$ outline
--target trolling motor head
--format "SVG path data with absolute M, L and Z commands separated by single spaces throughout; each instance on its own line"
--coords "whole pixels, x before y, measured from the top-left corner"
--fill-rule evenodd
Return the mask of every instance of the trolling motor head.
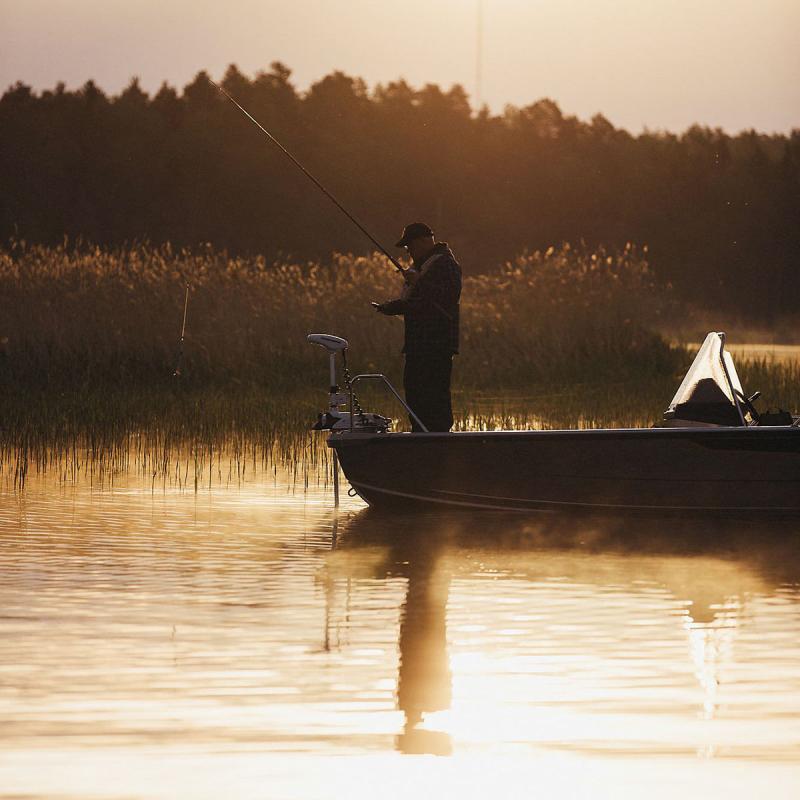
M 333 353 L 345 350 L 349 346 L 347 340 L 337 336 L 328 334 L 310 334 L 306 337 L 309 343 L 320 345 L 330 352 Z
M 308 342 L 322 347 L 329 353 L 330 382 L 329 395 L 329 408 L 327 412 L 321 413 L 313 427 L 314 430 L 340 430 L 353 428 L 362 431 L 385 431 L 389 428 L 390 420 L 377 414 L 364 412 L 360 408 L 357 399 L 351 390 L 346 362 L 347 340 L 330 334 L 311 334 L 306 337 Z M 341 352 L 344 364 L 345 392 L 341 392 L 336 378 L 336 354 Z M 354 408 L 342 412 L 341 407 L 348 404 L 352 395 Z M 353 418 L 351 426 L 351 414 Z
M 307 342 L 321 346 L 326 349 L 329 354 L 330 372 L 330 391 L 332 395 L 338 392 L 338 386 L 336 380 L 335 357 L 337 352 L 344 352 L 348 347 L 348 342 L 343 338 L 328 334 L 311 334 L 307 336 Z

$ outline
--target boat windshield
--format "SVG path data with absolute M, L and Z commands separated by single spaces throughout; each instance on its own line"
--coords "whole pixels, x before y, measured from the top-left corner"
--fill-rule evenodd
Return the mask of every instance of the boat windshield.
M 725 334 L 713 332 L 708 334 L 670 404 L 664 417 L 721 425 L 743 425 L 744 421 L 739 404 L 744 401 L 743 390 L 731 356 L 724 350 Z

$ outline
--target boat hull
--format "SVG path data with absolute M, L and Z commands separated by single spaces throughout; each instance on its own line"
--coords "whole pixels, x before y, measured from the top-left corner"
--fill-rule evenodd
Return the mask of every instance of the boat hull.
M 671 513 L 757 513 L 800 514 L 800 428 L 696 428 L 539 431 L 465 432 L 429 434 L 341 432 L 332 434 L 327 443 L 336 451 L 343 470 L 353 489 L 371 506 L 392 508 L 420 505 L 528 511 L 552 510 Z

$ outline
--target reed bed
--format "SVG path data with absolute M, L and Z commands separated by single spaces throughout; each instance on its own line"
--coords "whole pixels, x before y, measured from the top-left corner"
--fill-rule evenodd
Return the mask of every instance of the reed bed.
M 307 429 L 326 402 L 326 354 L 304 341 L 309 332 L 333 332 L 350 340 L 350 371 L 382 371 L 400 383 L 402 322 L 375 314 L 368 302 L 397 296 L 400 280 L 381 257 L 334 256 L 328 264 L 267 263 L 261 258 L 235 257 L 208 247 L 192 251 L 141 244 L 115 250 L 66 245 L 52 248 L 13 242 L 0 251 L 0 468 L 8 484 L 21 485 L 29 471 L 50 471 L 65 478 L 85 470 L 108 477 L 134 468 L 159 483 L 198 488 L 226 458 L 228 478 L 249 462 L 281 466 L 305 482 L 327 458 L 326 448 Z M 691 357 L 683 347 L 671 346 L 656 332 L 675 310 L 667 290 L 657 284 L 643 253 L 630 245 L 617 253 L 566 246 L 525 254 L 489 273 L 465 278 L 462 305 L 462 348 L 454 374 L 457 429 L 650 425 L 659 418 Z M 798 365 L 750 362 L 739 367 L 747 389 L 761 389 L 768 404 L 800 408 Z M 394 414 L 403 425 L 401 410 L 381 396 L 366 394 L 364 405 Z M 179 376 L 175 376 L 186 286 L 189 290 L 188 320 Z
M 98 404 L 94 413 L 84 413 L 97 398 L 74 396 L 69 407 L 61 397 L 60 422 L 54 426 L 50 406 L 32 406 L 0 438 L 0 486 L 7 490 L 22 489 L 29 475 L 49 475 L 63 483 L 89 479 L 95 486 L 111 486 L 134 475 L 155 489 L 171 488 L 196 491 L 215 485 L 234 485 L 254 475 L 279 474 L 295 488 L 329 484 L 331 461 L 324 434 L 309 431 L 310 423 L 326 398 L 323 392 L 291 395 L 276 402 L 254 391 L 230 395 L 218 392 L 177 395 L 168 403 L 163 395 L 118 396 L 120 406 L 109 416 L 107 404 Z M 615 427 L 646 427 L 658 422 L 677 385 L 675 377 L 664 376 L 641 381 L 531 386 L 527 390 L 495 395 L 464 389 L 455 392 L 456 430 L 475 430 Z M 800 365 L 750 361 L 741 363 L 739 371 L 746 389 L 761 389 L 764 399 L 758 405 L 800 409 Z M 397 428 L 405 425 L 401 410 L 376 397 L 364 404 L 394 414 Z
M 304 342 L 309 331 L 327 331 L 350 339 L 352 364 L 359 369 L 398 368 L 402 337 L 402 322 L 375 314 L 368 302 L 398 296 L 401 281 L 382 257 L 334 256 L 328 264 L 267 263 L 261 258 L 234 257 L 208 248 L 194 252 L 142 245 L 115 250 L 66 246 L 51 248 L 14 243 L 0 252 L 2 381 L 6 389 L 154 386 L 171 382 L 177 356 L 185 288 L 190 287 L 189 313 L 181 382 L 194 387 L 256 385 L 266 390 L 316 386 L 324 365 L 319 351 Z M 652 329 L 667 307 L 664 291 L 658 289 L 645 259 L 632 245 L 614 254 L 564 247 L 522 255 L 489 274 L 465 278 L 462 309 L 462 352 L 456 377 L 461 385 L 503 388 L 548 380 L 661 374 L 676 367 L 675 354 Z

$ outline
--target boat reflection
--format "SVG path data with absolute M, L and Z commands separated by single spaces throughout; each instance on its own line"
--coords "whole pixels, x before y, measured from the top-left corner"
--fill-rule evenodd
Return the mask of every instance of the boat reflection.
M 453 677 L 448 650 L 448 596 L 479 572 L 544 586 L 564 582 L 598 592 L 598 598 L 609 587 L 626 592 L 626 598 L 657 596 L 653 607 L 669 630 L 681 625 L 686 635 L 685 666 L 695 674 L 702 701 L 694 710 L 695 717 L 710 719 L 716 714 L 720 673 L 732 660 L 734 642 L 743 626 L 747 626 L 749 600 L 773 595 L 780 585 L 798 583 L 798 541 L 793 523 L 710 522 L 557 518 L 531 520 L 514 516 L 417 515 L 389 517 L 367 510 L 340 521 L 328 566 L 330 579 L 405 579 L 405 595 L 401 608 L 398 639 L 399 659 L 395 697 L 405 722 L 395 741 L 399 752 L 450 755 L 453 731 L 430 730 L 425 718 L 452 707 Z M 531 627 L 525 647 L 536 649 L 541 631 Z M 658 665 L 657 642 L 652 642 L 653 653 L 641 653 Z M 488 640 L 476 641 L 478 649 L 491 648 Z M 574 652 L 577 636 L 568 642 Z

